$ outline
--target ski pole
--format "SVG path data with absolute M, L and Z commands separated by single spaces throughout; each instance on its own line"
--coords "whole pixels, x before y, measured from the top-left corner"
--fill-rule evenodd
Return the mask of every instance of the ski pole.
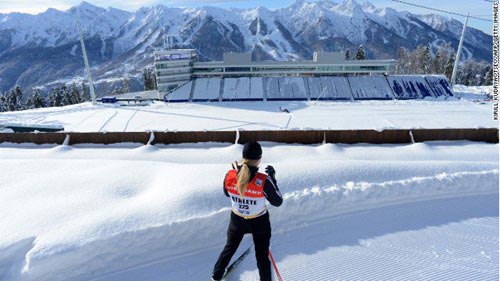
M 269 248 L 269 256 L 271 260 L 273 266 L 277 275 L 279 281 L 282 281 L 282 278 L 280 274 L 276 264 Z

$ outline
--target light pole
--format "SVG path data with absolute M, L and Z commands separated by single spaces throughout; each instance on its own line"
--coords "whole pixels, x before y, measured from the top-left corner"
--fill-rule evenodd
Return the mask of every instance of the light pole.
M 467 16 L 464 23 L 462 32 L 458 48 L 455 61 L 451 79 L 451 82 L 450 80 L 452 87 L 455 83 L 456 75 L 457 75 L 458 67 L 459 62 L 464 39 L 467 26 L 468 19 L 469 17 L 469 13 L 467 13 Z
M 80 16 L 78 13 L 77 20 L 77 26 L 80 36 L 80 40 L 82 51 L 84 61 L 88 77 L 90 91 L 92 100 L 92 104 L 96 105 L 96 98 L 95 91 L 92 78 L 91 75 L 87 54 L 84 41 L 83 39 L 83 35 L 80 23 Z

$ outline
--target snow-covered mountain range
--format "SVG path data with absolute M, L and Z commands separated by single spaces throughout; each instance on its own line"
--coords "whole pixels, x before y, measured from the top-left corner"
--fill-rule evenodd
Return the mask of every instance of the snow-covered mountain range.
M 84 74 L 76 22 L 78 14 L 85 34 L 86 43 L 94 75 L 98 81 L 118 81 L 125 76 L 138 76 L 144 67 L 152 64 L 152 53 L 155 48 L 164 46 L 167 36 L 175 47 L 185 47 L 197 49 L 202 60 L 220 60 L 224 52 L 251 52 L 255 60 L 311 59 L 313 51 L 338 51 L 350 48 L 352 53 L 361 44 L 366 46 L 368 58 L 394 58 L 398 47 L 405 47 L 411 50 L 421 44 L 427 44 L 433 47 L 448 41 L 456 48 L 461 33 L 462 22 L 436 15 L 417 15 L 388 8 L 378 8 L 368 2 L 349 0 L 339 3 L 324 1 L 310 3 L 302 0 L 298 0 L 290 6 L 274 10 L 259 7 L 252 9 L 224 9 L 212 7 L 190 8 L 173 8 L 159 5 L 130 12 L 113 8 L 106 9 L 84 2 L 65 11 L 51 9 L 36 15 L 16 13 L 0 14 L 0 92 L 18 85 L 24 88 L 47 85 L 81 79 Z M 479 30 L 468 27 L 464 47 L 464 58 L 491 61 L 492 37 Z

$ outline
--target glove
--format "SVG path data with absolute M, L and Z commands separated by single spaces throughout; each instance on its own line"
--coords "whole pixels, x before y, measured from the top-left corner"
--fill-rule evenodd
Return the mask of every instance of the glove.
M 237 161 L 233 161 L 235 162 L 231 163 L 233 170 L 237 170 L 238 168 L 238 162 Z
M 269 165 L 265 168 L 265 172 L 273 179 L 275 178 L 275 174 L 276 172 L 274 168 L 270 165 Z

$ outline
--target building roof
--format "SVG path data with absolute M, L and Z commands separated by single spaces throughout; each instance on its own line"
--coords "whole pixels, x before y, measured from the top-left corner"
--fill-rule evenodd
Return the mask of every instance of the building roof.
M 158 90 L 151 90 L 149 91 L 143 91 L 133 92 L 116 95 L 110 95 L 107 97 L 115 97 L 118 99 L 134 99 L 135 97 L 139 97 L 142 99 L 162 99 L 163 95 L 160 96 L 160 94 Z

